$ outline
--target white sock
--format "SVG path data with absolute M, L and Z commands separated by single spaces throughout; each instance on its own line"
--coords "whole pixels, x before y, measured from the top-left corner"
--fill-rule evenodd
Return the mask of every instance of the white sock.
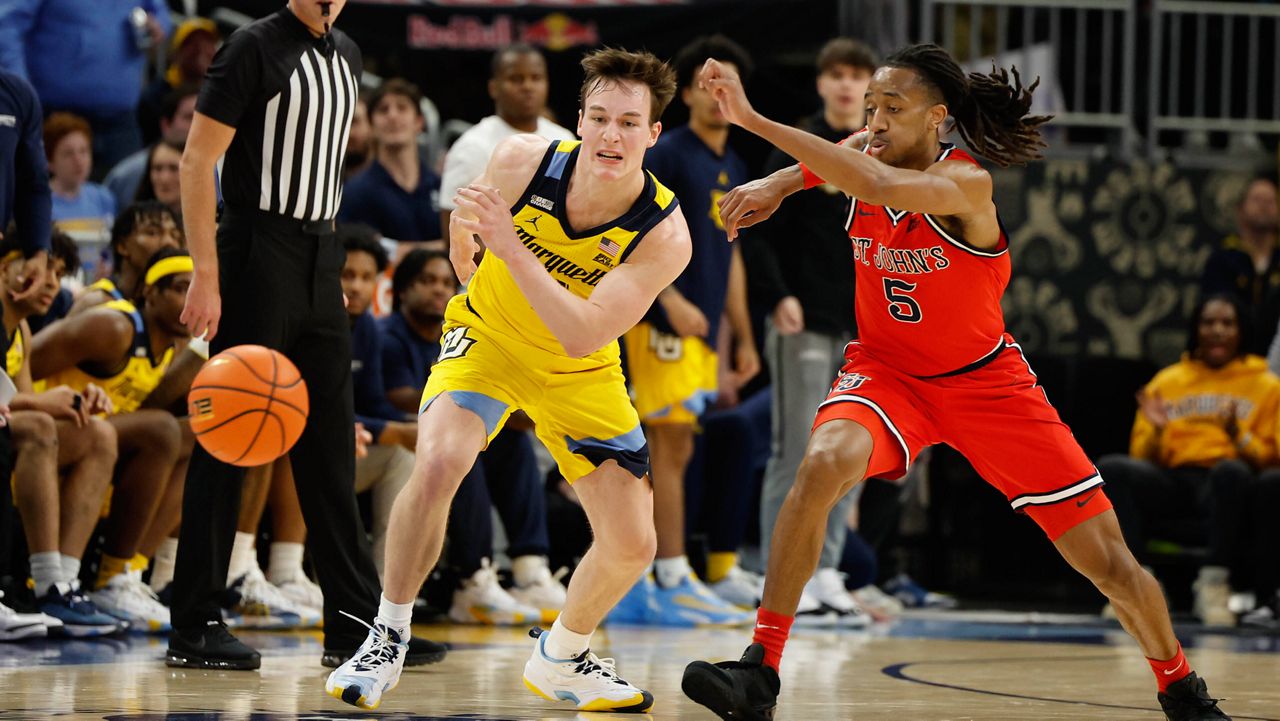
M 162 541 L 152 561 L 152 573 L 150 581 L 151 588 L 156 592 L 160 592 L 172 581 L 176 562 L 176 554 L 178 546 L 178 539 L 170 537 Z
M 256 563 L 254 548 L 255 535 L 237 531 L 234 539 L 227 580 L 227 585 L 231 586 L 238 579 L 248 573 Z
M 48 592 L 49 588 L 64 580 L 64 574 L 61 562 L 61 554 L 57 551 L 38 552 L 30 555 L 30 566 L 32 578 L 34 582 L 36 595 L 41 596 Z
M 545 556 L 535 555 L 523 555 L 512 560 L 512 571 L 516 586 L 522 588 L 530 586 L 536 583 L 542 575 L 541 570 L 549 570 L 548 560 Z
M 668 558 L 657 558 L 654 563 L 655 578 L 659 587 L 668 589 L 677 586 L 688 576 L 692 573 L 687 556 L 682 555 Z
M 592 633 L 582 634 L 571 631 L 564 626 L 561 620 L 557 619 L 550 630 L 546 632 L 543 651 L 546 655 L 557 660 L 566 660 L 575 659 L 588 649 Z
M 62 581 L 74 586 L 78 583 L 81 567 L 81 559 L 63 554 L 60 554 L 60 561 L 62 569 Z
M 273 542 L 270 547 L 269 566 L 267 574 L 268 581 L 276 585 L 281 585 L 304 575 L 302 568 L 302 562 L 305 548 L 304 544 L 288 542 Z
M 413 601 L 401 604 L 390 602 L 385 595 L 381 595 L 378 612 L 375 623 L 381 623 L 396 631 L 406 643 L 408 638 L 408 631 L 412 621 Z

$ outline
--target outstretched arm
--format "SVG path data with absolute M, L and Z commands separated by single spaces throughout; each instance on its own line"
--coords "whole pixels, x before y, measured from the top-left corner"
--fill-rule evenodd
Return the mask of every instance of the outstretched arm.
M 804 131 L 769 120 L 754 110 L 748 101 L 736 72 L 713 59 L 707 61 L 702 81 L 717 100 L 722 111 L 730 121 L 767 140 L 805 165 L 815 174 L 842 191 L 867 203 L 941 216 L 964 215 L 978 212 L 991 204 L 991 178 L 983 169 L 967 163 L 937 163 L 923 171 L 891 167 L 852 147 L 836 145 Z
M 39 380 L 82 363 L 97 364 L 109 366 L 120 362 L 127 354 L 133 339 L 134 327 L 130 319 L 118 311 L 109 309 L 95 309 L 61 320 L 31 337 L 30 368 L 32 378 Z

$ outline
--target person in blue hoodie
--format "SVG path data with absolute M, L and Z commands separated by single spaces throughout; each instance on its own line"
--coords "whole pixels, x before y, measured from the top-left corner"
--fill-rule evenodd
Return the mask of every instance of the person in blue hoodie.
M 47 111 L 69 111 L 88 118 L 94 135 L 94 164 L 103 175 L 121 159 L 143 146 L 135 112 L 141 95 L 148 49 L 163 42 L 173 29 L 169 11 L 163 0 L 0 0 L 0 66 L 32 83 Z

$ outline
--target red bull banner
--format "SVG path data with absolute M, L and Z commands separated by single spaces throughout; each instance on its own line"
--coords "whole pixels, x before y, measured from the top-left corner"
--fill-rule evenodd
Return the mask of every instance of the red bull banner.
M 600 44 L 600 33 L 595 21 L 580 21 L 558 11 L 534 21 L 518 19 L 510 15 L 500 14 L 487 19 L 468 15 L 452 15 L 446 22 L 437 23 L 425 16 L 416 14 L 408 16 L 406 44 L 409 48 L 423 50 L 447 49 L 464 50 L 491 50 L 516 42 L 524 42 L 556 52 L 579 46 L 594 46 Z

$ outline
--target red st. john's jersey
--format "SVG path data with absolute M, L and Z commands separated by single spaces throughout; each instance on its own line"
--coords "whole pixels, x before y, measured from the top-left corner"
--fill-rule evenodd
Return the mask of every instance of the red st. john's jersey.
M 939 220 L 925 213 L 901 211 L 853 199 L 846 225 L 852 243 L 856 272 L 856 321 L 863 350 L 888 365 L 917 378 L 949 374 L 985 358 L 1002 345 L 1005 326 L 1000 301 L 1010 277 L 1008 237 L 1001 222 L 999 244 L 992 250 L 977 249 L 944 228 Z M 978 163 L 969 154 L 944 142 L 938 161 Z

